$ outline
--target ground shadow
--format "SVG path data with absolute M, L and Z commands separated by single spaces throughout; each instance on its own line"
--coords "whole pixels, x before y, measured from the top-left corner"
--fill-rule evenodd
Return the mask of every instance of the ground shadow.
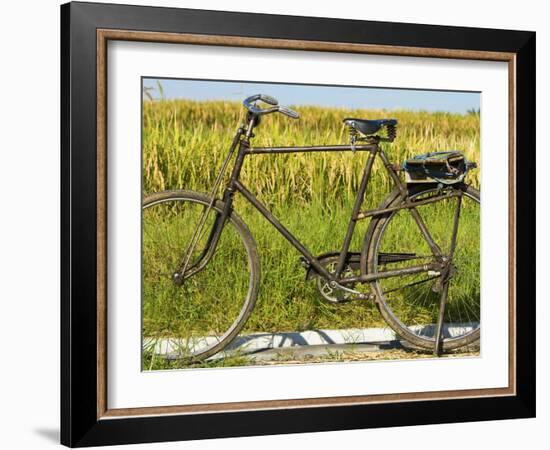
M 36 434 L 44 438 L 44 439 L 54 443 L 59 444 L 60 440 L 60 433 L 59 429 L 55 428 L 39 428 L 34 430 L 35 434 Z

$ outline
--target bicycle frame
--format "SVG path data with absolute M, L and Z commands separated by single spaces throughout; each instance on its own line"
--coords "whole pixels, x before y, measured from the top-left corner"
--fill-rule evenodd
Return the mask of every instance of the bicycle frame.
M 336 286 L 361 282 L 370 282 L 378 279 L 443 269 L 446 262 L 415 206 L 436 202 L 446 198 L 462 195 L 461 191 L 437 194 L 425 200 L 414 202 L 408 201 L 408 192 L 406 184 L 401 181 L 396 171 L 379 144 L 385 138 L 377 137 L 363 144 L 308 146 L 262 147 L 252 147 L 249 142 L 257 120 L 251 118 L 247 127 L 241 126 L 237 132 L 230 148 L 229 155 L 238 147 L 237 154 L 229 180 L 224 190 L 222 200 L 225 206 L 212 227 L 207 243 L 198 260 L 182 276 L 187 279 L 205 266 L 213 253 L 226 221 L 231 213 L 234 194 L 238 192 L 273 225 L 276 230 L 303 256 L 307 264 L 318 274 Z M 328 272 L 313 254 L 243 185 L 239 179 L 242 167 L 246 157 L 257 155 L 293 153 L 330 152 L 333 151 L 369 152 L 342 246 L 339 255 L 335 273 Z M 359 276 L 342 278 L 340 276 L 344 269 L 355 227 L 358 220 L 385 214 L 400 209 L 408 209 L 432 252 L 437 262 L 435 263 L 379 272 L 375 274 L 363 274 Z M 385 168 L 404 202 L 398 206 L 361 212 L 362 206 L 376 156 L 380 157 Z

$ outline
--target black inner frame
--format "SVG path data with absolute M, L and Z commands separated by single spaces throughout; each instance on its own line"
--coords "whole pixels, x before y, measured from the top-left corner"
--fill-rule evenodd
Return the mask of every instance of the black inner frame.
M 61 328 L 61 442 L 69 447 L 305 432 L 534 417 L 536 409 L 536 386 L 535 363 L 536 348 L 535 301 L 535 188 L 536 88 L 535 77 L 536 55 L 536 37 L 535 32 L 304 17 L 76 2 L 61 5 L 61 162 Z M 263 38 L 499 52 L 513 53 L 515 57 L 515 150 L 515 192 L 516 198 L 515 239 L 516 257 L 515 312 L 516 358 L 514 367 L 515 393 L 511 395 L 412 401 L 238 411 L 229 413 L 197 413 L 160 416 L 134 416 L 116 419 L 98 418 L 97 249 L 97 134 L 97 76 L 97 29 L 152 31 L 162 33 L 188 33 Z

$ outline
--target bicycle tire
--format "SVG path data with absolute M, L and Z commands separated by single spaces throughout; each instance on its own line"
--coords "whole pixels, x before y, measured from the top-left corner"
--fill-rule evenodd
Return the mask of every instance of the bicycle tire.
M 424 336 L 409 324 L 405 323 L 396 311 L 398 305 L 389 299 L 387 285 L 383 286 L 384 280 L 377 280 L 370 283 L 379 310 L 386 323 L 401 337 L 414 346 L 425 349 L 434 349 L 435 340 L 434 336 L 429 334 L 429 330 L 433 329 L 434 324 L 427 324 L 423 327 L 416 326 L 416 328 L 428 330 Z M 410 215 L 406 209 L 389 212 L 372 220 L 366 233 L 361 260 L 361 272 L 372 274 L 377 272 L 380 264 L 378 256 L 381 250 L 385 235 L 391 222 L 400 213 Z M 453 336 L 449 334 L 443 337 L 441 347 L 442 351 L 454 350 L 478 341 L 480 336 L 480 321 L 478 316 L 478 322 L 470 321 L 473 325 L 462 328 L 466 331 L 460 335 Z M 439 187 L 429 184 L 409 187 L 409 198 L 416 199 L 437 191 Z M 463 197 L 472 200 L 474 204 L 479 205 L 480 201 L 479 191 L 464 184 L 450 186 L 445 189 L 460 189 L 464 193 Z M 402 201 L 397 189 L 382 202 L 380 209 L 399 205 Z M 467 306 L 468 310 L 472 310 L 472 317 L 479 313 L 479 298 L 474 295 L 471 302 L 474 306 Z M 407 253 L 413 247 L 412 244 L 400 252 L 400 248 L 393 250 L 400 253 Z M 444 322 L 448 325 L 454 321 L 446 317 Z M 472 249 L 479 244 L 479 239 L 472 245 Z M 457 252 L 461 244 L 460 240 L 457 244 Z M 436 208 L 439 202 L 435 202 L 432 207 Z M 477 257 L 479 260 L 479 247 L 477 247 Z M 468 251 L 475 255 L 475 249 Z M 392 293 L 397 291 L 401 288 L 396 288 Z M 418 286 L 424 283 L 419 281 Z M 477 282 L 479 290 L 479 277 Z M 461 330 L 460 326 L 454 328 Z M 400 303 L 406 303 L 404 299 Z M 470 312 L 467 317 L 470 319 Z M 474 205 L 472 210 L 476 210 Z
M 166 294 L 162 289 L 170 283 L 179 300 L 180 310 L 177 305 L 171 309 L 178 312 L 184 308 L 204 294 L 192 284 L 198 276 L 206 277 L 210 272 L 219 284 L 220 266 L 228 275 L 223 290 L 229 297 L 229 288 L 236 288 L 229 276 L 230 272 L 227 254 L 235 265 L 237 259 L 246 260 L 249 272 L 248 281 L 240 276 L 242 292 L 246 281 L 246 294 L 238 311 L 234 309 L 237 302 L 232 299 L 221 306 L 218 294 L 213 295 L 217 307 L 222 310 L 215 317 L 210 325 L 203 316 L 192 322 L 181 314 L 180 320 L 188 324 L 183 333 L 188 333 L 187 341 L 189 347 L 193 346 L 193 351 L 182 349 L 180 341 L 177 358 L 188 363 L 204 360 L 224 349 L 239 333 L 247 321 L 255 305 L 259 289 L 260 271 L 260 263 L 255 241 L 244 221 L 234 212 L 231 212 L 225 224 L 214 255 L 202 271 L 190 277 L 182 287 L 177 288 L 170 278 L 168 282 L 164 276 L 172 276 L 170 272 L 163 273 L 162 277 L 149 276 L 153 281 L 159 279 L 157 290 L 148 285 L 148 274 L 156 275 L 150 267 L 156 267 L 157 261 L 152 259 L 157 254 L 159 259 L 172 257 L 155 247 L 155 242 L 165 240 L 159 224 L 165 225 L 165 229 L 184 233 L 185 238 L 189 235 L 184 229 L 190 223 L 182 218 L 178 220 L 178 215 L 183 217 L 181 211 L 186 204 L 186 219 L 195 218 L 199 206 L 213 216 L 221 213 L 225 205 L 220 199 L 212 202 L 210 196 L 198 192 L 183 190 L 173 190 L 151 194 L 143 199 L 142 208 L 142 286 L 143 305 L 153 303 Z M 187 285 L 191 291 L 195 287 L 195 297 L 185 296 L 176 289 L 184 290 Z M 226 235 L 231 247 L 225 257 L 220 247 L 225 244 L 224 239 Z M 245 251 L 238 255 L 233 246 L 240 239 Z M 174 250 L 181 253 L 176 256 L 180 259 L 186 244 L 182 240 Z M 202 329 L 207 336 L 195 336 L 196 330 L 190 331 L 194 327 Z M 144 238 L 148 227 L 157 239 Z M 220 328 L 219 336 L 211 337 L 216 327 Z M 205 279 L 202 290 L 212 288 Z M 200 305 L 202 309 L 210 314 L 209 305 Z M 159 213 L 158 205 L 167 207 Z M 229 318 L 230 310 L 237 316 Z M 197 347 L 198 339 L 202 339 L 202 345 Z M 207 269 L 214 264 L 218 264 L 211 270 Z M 164 211 L 173 208 L 169 214 Z M 221 261 L 215 261 L 218 254 Z M 157 293 L 157 299 L 151 298 Z M 193 210 L 193 216 L 188 212 Z M 177 261 L 175 256 L 171 261 Z M 170 270 L 175 270 L 172 264 Z M 170 330 L 170 324 L 165 326 Z

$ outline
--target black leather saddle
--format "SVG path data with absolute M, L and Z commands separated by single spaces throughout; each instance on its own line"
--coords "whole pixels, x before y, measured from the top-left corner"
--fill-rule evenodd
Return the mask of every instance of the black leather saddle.
M 389 127 L 394 127 L 397 125 L 398 121 L 394 119 L 367 120 L 364 119 L 346 118 L 343 121 L 345 124 L 354 129 L 361 134 L 367 136 L 372 135 L 378 131 L 384 126 Z

